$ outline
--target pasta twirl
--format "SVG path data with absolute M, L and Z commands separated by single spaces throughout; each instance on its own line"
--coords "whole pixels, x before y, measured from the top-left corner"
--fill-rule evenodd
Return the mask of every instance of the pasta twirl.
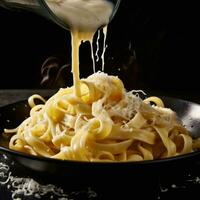
M 159 159 L 188 153 L 193 151 L 193 141 L 187 130 L 186 130 L 178 119 L 175 112 L 168 108 L 165 108 L 161 99 L 157 97 L 151 97 L 144 100 L 140 99 L 133 91 L 127 92 L 124 87 L 122 81 L 117 77 L 108 75 L 102 72 L 98 72 L 80 81 L 80 96 L 75 96 L 73 87 L 61 89 L 47 101 L 43 104 L 35 105 L 34 100 L 38 98 L 43 101 L 45 100 L 38 95 L 34 95 L 29 98 L 29 103 L 32 108 L 30 112 L 30 117 L 23 122 L 17 129 L 13 129 L 14 133 L 10 141 L 9 146 L 11 149 L 34 155 L 66 160 L 99 161 L 135 161 Z M 149 102 L 154 102 L 156 106 L 151 106 Z M 11 131 L 5 130 L 5 132 L 13 132 Z

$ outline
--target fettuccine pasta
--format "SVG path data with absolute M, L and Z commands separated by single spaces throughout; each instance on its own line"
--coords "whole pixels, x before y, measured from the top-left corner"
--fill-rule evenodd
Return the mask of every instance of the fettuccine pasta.
M 34 95 L 29 98 L 29 103 L 31 107 L 30 117 L 23 121 L 17 129 L 13 130 L 16 133 L 10 138 L 9 148 L 18 151 L 33 155 L 65 160 L 96 161 L 107 161 L 111 162 L 120 161 L 137 161 L 158 159 L 170 157 L 188 153 L 193 151 L 193 140 L 187 131 L 177 117 L 175 112 L 168 108 L 165 108 L 161 99 L 157 97 L 150 97 L 143 100 L 132 91 L 128 92 L 126 91 L 122 82 L 118 77 L 108 75 L 102 72 L 98 72 L 85 79 L 80 79 L 80 97 L 74 94 L 74 87 L 62 88 L 56 94 L 46 101 L 40 95 Z M 44 104 L 35 105 L 35 99 L 40 99 Z M 149 105 L 152 101 L 155 105 Z M 5 129 L 5 132 L 12 132 Z

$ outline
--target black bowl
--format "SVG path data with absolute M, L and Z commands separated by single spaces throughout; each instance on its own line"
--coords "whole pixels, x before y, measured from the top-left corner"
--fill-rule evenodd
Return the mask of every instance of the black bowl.
M 138 195 L 148 196 L 155 192 L 159 178 L 164 175 L 165 176 L 170 170 L 171 178 L 191 169 L 199 163 L 200 159 L 200 151 L 198 151 L 183 155 L 159 160 L 134 162 L 104 163 L 94 163 L 78 161 L 66 161 L 54 159 L 33 156 L 14 151 L 9 149 L 8 146 L 9 139 L 5 139 L 2 134 L 4 128 L 16 128 L 29 114 L 30 109 L 26 101 L 21 101 L 0 108 L 0 151 L 21 164 L 28 169 L 40 174 L 53 177 L 66 178 L 69 180 L 78 180 L 79 185 L 91 184 L 101 188 L 105 191 L 112 191 L 110 194 L 116 193 L 118 197 L 120 194 L 124 197 L 124 192 L 125 190 L 127 195 L 130 195 L 133 185 L 138 187 L 134 192 L 140 194 Z M 195 103 L 179 99 L 168 97 L 162 97 L 165 105 L 175 111 L 186 127 L 194 138 L 200 137 L 200 105 Z M 122 184 L 128 182 L 132 184 Z M 105 183 L 102 185 L 102 180 Z M 144 192 L 144 188 L 146 188 Z

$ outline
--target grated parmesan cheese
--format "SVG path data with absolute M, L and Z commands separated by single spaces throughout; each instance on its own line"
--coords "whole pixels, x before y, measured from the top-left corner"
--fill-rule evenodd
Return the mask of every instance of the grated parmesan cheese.
M 7 158 L 5 155 L 0 155 L 0 167 L 0 186 L 4 187 L 5 186 L 8 191 L 11 192 L 11 196 L 13 200 L 21 200 L 25 198 L 26 199 L 34 197 L 36 199 L 43 199 L 43 197 L 46 197 L 50 199 L 65 200 L 75 200 L 80 194 L 85 194 L 87 197 L 87 199 L 93 199 L 97 197 L 97 193 L 94 191 L 89 187 L 87 189 L 79 191 L 73 191 L 69 193 L 70 194 L 65 193 L 63 189 L 52 184 L 43 185 L 31 178 L 14 176 L 9 166 L 6 162 Z

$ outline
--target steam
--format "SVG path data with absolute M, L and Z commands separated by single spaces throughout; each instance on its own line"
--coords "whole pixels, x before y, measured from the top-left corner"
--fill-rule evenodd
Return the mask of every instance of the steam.
M 43 87 L 58 88 L 67 86 L 66 85 L 66 78 L 68 82 L 69 81 L 71 81 L 65 77 L 67 77 L 67 74 L 70 74 L 70 64 L 65 64 L 63 65 L 60 60 L 56 57 L 48 57 L 44 62 L 41 68 L 41 73 L 42 79 L 40 83 Z

